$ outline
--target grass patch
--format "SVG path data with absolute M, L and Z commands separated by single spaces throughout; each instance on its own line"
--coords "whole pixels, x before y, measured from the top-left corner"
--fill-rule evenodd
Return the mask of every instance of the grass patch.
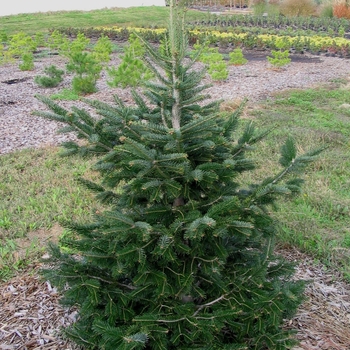
M 65 89 L 67 88 L 63 89 L 59 92 L 50 96 L 51 99 L 56 100 L 57 100 L 76 101 L 80 99 L 80 97 L 76 92 L 71 89 Z
M 341 82 L 328 84 L 315 89 L 289 91 L 282 93 L 258 108 L 254 109 L 251 115 L 260 127 L 276 125 L 276 128 L 253 156 L 259 161 L 260 156 L 265 161 L 261 162 L 257 176 L 262 178 L 271 169 L 276 169 L 275 160 L 282 142 L 287 136 L 292 135 L 296 140 L 302 151 L 318 148 L 323 145 L 328 147 L 311 166 L 307 171 L 305 178 L 306 182 L 303 193 L 290 202 L 281 202 L 275 216 L 281 223 L 280 237 L 283 243 L 295 245 L 319 259 L 325 264 L 339 267 L 347 278 L 350 279 L 350 141 L 350 108 L 346 104 L 350 104 L 350 90 Z
M 63 158 L 58 155 L 58 148 L 49 148 L 36 150 L 30 149 L 11 153 L 0 156 L 0 207 L 0 281 L 9 279 L 15 273 L 31 264 L 41 256 L 48 241 L 53 240 L 57 241 L 63 231 L 57 223 L 74 220 L 80 222 L 90 221 L 93 212 L 103 208 L 94 201 L 94 195 L 89 191 L 77 183 L 77 178 L 83 176 L 93 180 L 98 175 L 90 170 L 95 160 L 76 157 Z
M 17 239 L 11 239 L 7 238 L 0 241 L 0 281 L 5 281 L 13 276 L 17 272 L 30 266 L 44 254 L 48 242 L 52 237 L 46 233 L 48 232 L 43 230 L 45 233 L 45 237 L 36 237 L 36 232 L 33 231 L 32 237 Z
M 93 201 L 94 194 L 77 184 L 76 178 L 82 176 L 95 179 L 98 175 L 90 170 L 94 160 L 82 159 L 78 157 L 63 158 L 59 156 L 57 148 L 47 148 L 37 150 L 30 149 L 0 156 L 0 196 L 2 200 L 0 204 L 0 237 L 2 241 L 26 236 L 28 232 L 42 228 L 51 228 L 55 223 L 67 220 L 85 221 L 90 219 L 93 210 L 98 210 L 98 203 Z
M 26 34 L 33 34 L 39 32 L 46 32 L 50 29 L 65 28 L 73 27 L 76 28 L 85 28 L 99 26 L 134 26 L 139 27 L 151 25 L 161 27 L 166 27 L 169 16 L 169 8 L 165 7 L 155 6 L 144 7 L 121 8 L 105 9 L 89 11 L 68 11 L 41 13 L 23 14 L 0 17 L 0 28 L 9 35 L 19 32 L 20 28 L 25 28 Z M 206 19 L 208 14 L 192 10 L 187 11 L 187 20 L 190 21 L 197 19 Z
M 17 259 L 16 256 L 17 246 L 14 240 L 10 239 L 2 239 L 0 242 L 0 281 L 3 280 L 5 281 L 12 276 L 14 272 L 19 270 L 22 267 L 23 261 L 22 259 Z

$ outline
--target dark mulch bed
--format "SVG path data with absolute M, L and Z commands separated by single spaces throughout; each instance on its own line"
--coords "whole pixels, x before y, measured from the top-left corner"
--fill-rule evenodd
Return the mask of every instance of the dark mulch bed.
M 271 55 L 270 51 L 264 50 L 265 51 L 253 50 L 243 50 L 244 55 L 247 60 L 248 58 L 248 61 L 265 61 L 267 60 L 267 56 L 271 56 Z M 311 63 L 320 63 L 321 61 L 321 56 L 312 55 L 308 54 L 297 54 L 291 53 L 289 57 L 290 57 L 292 62 Z

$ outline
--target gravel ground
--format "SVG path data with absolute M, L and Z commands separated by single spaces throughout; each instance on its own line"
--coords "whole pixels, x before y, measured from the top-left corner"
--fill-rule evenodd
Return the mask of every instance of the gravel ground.
M 35 60 L 35 70 L 22 72 L 16 64 L 0 66 L 0 153 L 8 153 L 17 149 L 43 147 L 47 145 L 56 145 L 74 136 L 56 134 L 60 126 L 57 122 L 42 119 L 31 114 L 33 110 L 44 110 L 45 108 L 34 96 L 35 94 L 50 95 L 70 86 L 71 76 L 66 76 L 64 82 L 57 88 L 46 89 L 38 87 L 34 82 L 34 77 L 43 73 L 43 69 L 53 63 L 62 69 L 66 63 L 61 57 L 56 56 L 48 58 L 42 58 Z M 298 55 L 292 55 L 292 62 L 284 69 L 280 71 L 273 70 L 266 59 L 266 53 L 258 52 L 246 52 L 246 56 L 249 60 L 247 64 L 242 66 L 229 66 L 229 78 L 224 82 L 215 82 L 208 91 L 212 99 L 240 100 L 246 97 L 252 102 L 260 101 L 279 91 L 292 88 L 301 88 L 338 78 L 345 78 L 349 76 L 350 66 L 350 60 L 333 57 Z M 129 89 L 110 88 L 106 82 L 106 75 L 104 71 L 98 83 L 98 92 L 88 97 L 105 101 L 112 101 L 112 95 L 117 95 L 127 102 L 132 102 Z M 89 108 L 81 102 L 71 102 L 63 101 L 61 105 L 68 108 L 72 105 Z M 119 59 L 116 54 L 110 64 L 115 65 L 119 64 Z M 6 83 L 12 80 L 16 81 L 11 84 Z M 209 76 L 205 82 L 210 82 Z

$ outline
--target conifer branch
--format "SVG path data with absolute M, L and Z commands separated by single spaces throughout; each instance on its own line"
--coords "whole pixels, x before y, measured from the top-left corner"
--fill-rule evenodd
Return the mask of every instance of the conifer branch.
M 132 290 L 136 290 L 137 288 L 138 287 L 123 284 L 119 282 L 117 282 L 117 286 L 118 285 L 125 288 Z
M 172 320 L 156 320 L 156 322 L 161 323 L 177 323 L 188 319 L 185 317 L 183 318 Z
M 224 295 L 223 295 L 216 299 L 212 301 L 202 305 L 199 305 L 197 306 L 198 310 L 191 316 L 194 317 L 202 310 L 202 309 L 206 307 L 211 306 L 224 299 L 225 299 L 226 295 L 225 293 Z
M 77 333 L 78 332 L 70 332 L 70 328 L 66 328 L 65 331 L 66 335 L 70 335 L 72 339 L 77 338 L 83 343 L 91 346 L 95 345 L 93 343 L 88 341 Z
M 271 183 L 274 184 L 278 183 L 286 174 L 290 172 L 290 171 L 293 167 L 296 159 L 292 159 L 289 166 L 287 167 L 277 175 Z
M 87 274 L 86 276 L 87 276 L 93 279 L 100 280 L 102 282 L 113 285 L 114 284 L 115 284 L 124 288 L 126 288 L 130 290 L 136 290 L 137 288 L 137 287 L 129 285 L 124 284 L 119 282 L 114 281 L 110 281 L 102 278 L 95 275 L 91 275 Z
M 205 207 L 210 206 L 210 207 L 221 200 L 223 197 L 221 194 L 219 197 L 215 199 L 211 202 L 203 205 L 202 207 Z

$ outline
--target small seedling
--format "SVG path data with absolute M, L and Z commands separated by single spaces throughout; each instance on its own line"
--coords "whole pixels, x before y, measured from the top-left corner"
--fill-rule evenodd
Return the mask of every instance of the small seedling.
M 110 56 L 113 50 L 112 44 L 109 38 L 103 35 L 98 39 L 98 40 L 94 47 L 93 48 L 93 56 L 97 61 L 102 62 L 106 62 L 110 61 Z
M 13 56 L 21 56 L 26 53 L 35 51 L 37 49 L 37 45 L 36 43 L 32 38 L 32 37 L 28 35 L 23 32 L 19 32 L 19 33 L 13 35 L 10 40 L 9 43 L 8 49 L 9 53 Z
M 112 67 L 107 69 L 107 71 L 112 80 L 107 83 L 113 87 L 120 87 L 124 88 L 128 86 L 134 87 L 146 81 L 150 80 L 153 76 L 153 74 L 143 61 L 143 57 L 145 50 L 141 43 L 140 39 L 134 35 L 130 35 L 129 44 L 124 50 L 124 54 L 122 57 L 122 61 L 117 68 Z
M 35 34 L 34 41 L 38 48 L 39 47 L 44 47 L 46 43 L 45 42 L 45 38 L 44 33 L 40 32 L 38 32 Z
M 228 70 L 225 62 L 224 62 L 221 54 L 218 54 L 221 56 L 221 60 L 218 58 L 214 60 L 214 58 L 217 56 L 213 56 L 213 61 L 209 64 L 208 71 L 209 74 L 213 80 L 218 81 L 222 81 L 227 79 L 228 75 Z
M 96 84 L 101 72 L 102 68 L 99 62 L 95 59 L 91 53 L 78 51 L 80 52 L 75 52 L 70 55 L 70 62 L 66 65 L 68 72 L 73 72 L 77 75 L 73 78 L 72 83 L 73 90 L 80 95 L 84 95 L 92 93 L 97 91 Z
M 279 69 L 284 66 L 290 63 L 291 61 L 290 57 L 289 56 L 289 51 L 287 50 L 284 51 L 280 50 L 273 50 L 271 51 L 272 57 L 268 56 L 267 55 L 267 59 L 271 65 L 272 64 L 275 67 Z
M 62 47 L 67 47 L 65 46 L 69 45 L 69 41 L 65 35 L 61 33 L 57 30 L 54 30 L 48 38 L 47 40 L 48 46 L 50 50 L 55 50 L 62 51 Z
M 22 54 L 22 62 L 19 66 L 19 68 L 23 71 L 30 71 L 34 69 L 34 58 L 33 53 L 29 52 Z
M 247 63 L 248 61 L 244 56 L 241 48 L 237 48 L 233 51 L 229 53 L 230 61 L 229 59 L 229 64 L 234 65 L 243 65 Z
M 50 65 L 44 69 L 46 76 L 36 76 L 34 80 L 36 84 L 37 84 L 42 87 L 48 88 L 55 87 L 63 80 L 64 71 L 59 69 L 55 66 L 54 65 Z
M 77 76 L 72 79 L 72 85 L 73 91 L 80 95 L 87 95 L 93 93 L 97 91 L 96 82 L 96 78 L 92 75 Z
M 197 42 L 194 46 L 194 50 L 191 51 L 190 57 L 203 63 L 208 66 L 208 73 L 213 80 L 219 81 L 226 80 L 228 76 L 228 71 L 225 61 L 224 63 L 223 55 L 219 53 L 217 48 L 211 48 L 208 43 L 201 44 Z

